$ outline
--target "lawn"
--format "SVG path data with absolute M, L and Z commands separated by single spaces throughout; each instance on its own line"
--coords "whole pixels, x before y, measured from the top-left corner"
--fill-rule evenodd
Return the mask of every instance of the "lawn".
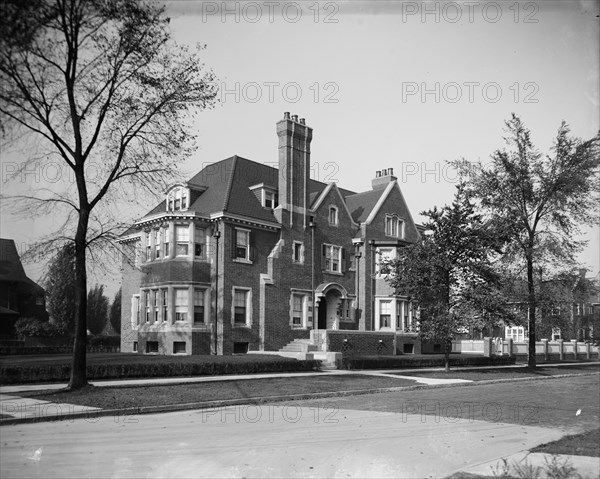
M 543 366 L 539 366 L 534 370 L 522 367 L 509 368 L 489 369 L 451 370 L 450 372 L 440 371 L 414 371 L 394 372 L 389 374 L 404 376 L 413 376 L 444 379 L 462 379 L 474 381 L 478 381 L 500 379 L 530 378 L 571 374 L 587 374 L 595 372 L 600 372 L 600 365 L 595 364 L 576 363 L 558 367 Z
M 109 409 L 181 404 L 230 399 L 247 399 L 274 396 L 384 388 L 416 385 L 414 381 L 405 379 L 360 375 L 328 375 L 322 376 L 222 381 L 168 385 L 125 387 L 92 387 L 70 392 L 62 390 L 56 391 L 42 391 L 19 393 L 19 395 L 59 403 L 67 403 Z
M 557 441 L 540 445 L 531 450 L 531 452 L 536 452 L 552 454 L 561 454 L 581 456 L 600 457 L 600 428 L 579 434 L 566 436 Z

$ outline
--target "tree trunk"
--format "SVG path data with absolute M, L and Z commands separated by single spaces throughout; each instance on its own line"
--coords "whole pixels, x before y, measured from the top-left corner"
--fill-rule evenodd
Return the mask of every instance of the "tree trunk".
M 75 238 L 75 257 L 76 321 L 73 356 L 69 389 L 77 389 L 87 386 L 86 361 L 87 321 L 87 285 L 86 262 L 86 235 L 88 227 L 89 215 L 89 211 L 85 209 L 81 209 L 79 213 L 79 217 L 77 230 Z
M 534 276 L 532 252 L 529 251 L 526 258 L 527 264 L 528 299 L 528 309 L 529 313 L 528 322 L 528 368 L 536 368 L 536 336 L 535 332 L 536 322 L 536 301 Z

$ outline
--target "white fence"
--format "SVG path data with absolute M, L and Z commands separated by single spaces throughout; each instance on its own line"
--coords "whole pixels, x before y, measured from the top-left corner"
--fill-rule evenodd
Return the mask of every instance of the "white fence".
M 489 338 L 485 338 L 482 340 L 459 340 L 453 341 L 452 348 L 452 352 L 466 354 L 482 354 L 487 356 L 496 355 L 528 355 L 528 341 L 516 342 L 511 339 L 504 340 Z M 599 358 L 599 348 L 589 343 L 573 341 L 565 341 L 561 340 L 553 341 L 544 340 L 536 342 L 536 355 L 542 355 L 546 358 L 555 357 L 559 359 L 584 359 Z

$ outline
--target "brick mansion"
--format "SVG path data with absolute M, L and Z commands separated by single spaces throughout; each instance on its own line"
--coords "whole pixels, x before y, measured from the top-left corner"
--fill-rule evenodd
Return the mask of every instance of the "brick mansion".
M 120 240 L 126 254 L 123 264 L 121 352 L 172 354 L 227 354 L 257 351 L 339 351 L 344 340 L 362 344 L 364 352 L 384 349 L 387 354 L 420 352 L 420 344 L 414 325 L 417 317 L 409 298 L 397 295 L 379 272 L 380 260 L 394 257 L 397 248 L 416 241 L 420 235 L 391 168 L 375 172 L 368 191 L 356 192 L 310 179 L 312 130 L 303 119 L 288 113 L 275 125 L 278 139 L 278 169 L 237 156 L 211 164 L 184 183 L 174 185 L 164 192 L 164 200 L 133 224 Z

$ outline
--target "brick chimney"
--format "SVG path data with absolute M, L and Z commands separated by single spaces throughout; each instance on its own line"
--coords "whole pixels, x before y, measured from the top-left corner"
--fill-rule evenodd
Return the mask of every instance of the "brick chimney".
M 376 172 L 375 179 L 372 179 L 372 189 L 374 190 L 384 188 L 391 182 L 397 180 L 397 177 L 393 176 L 393 168 L 384 169 Z
M 310 177 L 310 145 L 312 138 L 312 128 L 306 125 L 304 117 L 299 119 L 297 115 L 290 116 L 290 112 L 284 112 L 284 118 L 277 123 L 276 129 L 279 140 L 279 177 L 278 182 L 279 208 L 275 210 L 276 216 L 281 223 L 291 227 L 297 226 L 308 227 L 309 192 L 308 185 Z

